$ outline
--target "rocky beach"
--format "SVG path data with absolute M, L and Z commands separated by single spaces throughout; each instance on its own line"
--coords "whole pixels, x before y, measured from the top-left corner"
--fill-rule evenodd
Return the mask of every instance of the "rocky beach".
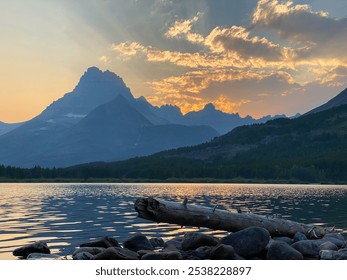
M 40 241 L 18 248 L 13 251 L 13 255 L 20 259 L 37 260 L 47 259 L 64 260 L 204 260 L 208 259 L 215 260 L 347 260 L 347 241 L 341 233 L 329 233 L 319 239 L 308 239 L 305 234 L 298 232 L 293 236 L 272 237 L 266 229 L 259 227 L 250 227 L 236 232 L 226 234 L 224 237 L 218 238 L 214 236 L 197 232 L 188 232 L 182 237 L 173 238 L 167 241 L 157 237 L 149 238 L 140 233 L 129 237 L 121 244 L 115 239 L 111 237 L 105 237 L 101 239 L 89 241 L 81 244 L 74 251 L 72 255 L 66 256 L 51 254 L 50 249 L 47 243 Z

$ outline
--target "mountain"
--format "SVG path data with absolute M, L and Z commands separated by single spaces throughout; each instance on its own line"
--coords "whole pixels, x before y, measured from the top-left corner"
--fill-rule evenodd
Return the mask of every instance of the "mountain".
M 189 127 L 181 125 L 174 125 L 152 112 L 152 106 L 146 100 L 134 98 L 122 79 L 110 71 L 103 72 L 94 66 L 86 71 L 73 91 L 66 94 L 46 108 L 41 114 L 17 128 L 5 134 L 0 137 L 0 164 L 24 167 L 30 167 L 38 165 L 46 167 L 60 167 L 94 161 L 104 161 L 119 160 L 137 156 L 147 155 L 156 152 L 181 146 L 194 145 L 210 140 L 219 134 L 213 129 L 206 126 L 197 126 Z
M 5 123 L 0 121 L 0 136 L 9 132 L 15 129 L 21 125 L 24 123 L 10 123 L 12 124 Z
M 207 143 L 191 147 L 186 147 L 158 153 L 148 157 L 131 159 L 126 161 L 111 163 L 104 163 L 94 164 L 92 170 L 89 165 L 69 168 L 69 172 L 76 172 L 80 174 L 87 174 L 91 177 L 97 177 L 101 169 L 108 177 L 123 178 L 137 178 L 158 179 L 179 178 L 183 179 L 202 178 L 232 179 L 237 181 L 244 180 L 266 180 L 292 182 L 327 183 L 347 183 L 347 105 L 340 106 L 294 119 L 282 118 L 270 121 L 266 123 L 239 127 L 224 135 L 216 138 Z
M 208 125 L 212 127 L 217 130 L 220 134 L 224 134 L 239 126 L 258 123 L 263 123 L 274 118 L 285 117 L 284 115 L 271 117 L 272 116 L 266 116 L 259 119 L 255 119 L 250 116 L 242 117 L 237 113 L 235 114 L 230 114 L 217 110 L 213 104 L 207 104 L 201 111 L 193 112 L 188 113 L 182 118 L 181 123 L 187 125 Z
M 149 103 L 142 97 L 142 102 L 146 102 L 149 110 L 159 117 L 168 123 L 178 124 L 191 126 L 194 125 L 199 125 L 197 126 L 205 125 L 209 126 L 213 128 L 220 134 L 224 134 L 239 126 L 258 123 L 263 123 L 269 120 L 276 119 L 276 118 L 287 117 L 284 115 L 280 115 L 272 116 L 268 115 L 258 119 L 255 119 L 250 116 L 242 117 L 237 113 L 233 114 L 226 113 L 216 109 L 214 105 L 210 103 L 205 105 L 205 106 L 202 110 L 189 112 L 187 114 L 183 115 L 180 110 L 177 106 L 169 105 L 165 105 L 158 107 L 153 106 Z
M 306 115 L 309 114 L 311 114 L 319 112 L 336 107 L 347 104 L 347 88 L 344 90 L 339 94 L 330 100 L 326 103 L 306 113 Z

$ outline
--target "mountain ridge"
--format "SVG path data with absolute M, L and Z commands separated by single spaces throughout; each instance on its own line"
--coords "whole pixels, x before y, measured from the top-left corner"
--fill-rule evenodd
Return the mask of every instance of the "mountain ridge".
M 136 156 L 141 156 L 167 149 L 175 148 L 179 146 L 194 145 L 207 141 L 219 135 L 214 129 L 201 126 L 187 127 L 182 125 L 170 126 L 170 122 L 156 115 L 152 110 L 152 106 L 145 100 L 135 99 L 121 78 L 109 71 L 102 71 L 95 67 L 90 67 L 82 76 L 79 82 L 72 92 L 68 93 L 50 105 L 39 115 L 23 124 L 19 127 L 0 136 L 0 164 L 24 167 L 40 166 L 49 167 L 60 167 L 93 161 L 102 161 L 120 160 Z M 164 141 L 155 141 L 153 137 L 158 137 Z M 171 129 L 175 130 L 176 134 L 172 136 Z M 166 136 L 171 134 L 171 140 Z M 143 142 L 136 142 L 139 138 Z
M 257 124 L 239 127 L 226 134 L 216 138 L 206 143 L 191 147 L 184 147 L 168 151 L 161 152 L 147 157 L 136 158 L 121 162 L 90 164 L 67 168 L 68 172 L 76 172 L 97 178 L 97 171 L 103 170 L 103 174 L 110 178 L 136 179 L 143 178 L 150 180 L 168 180 L 176 178 L 182 180 L 197 180 L 207 178 L 219 180 L 260 181 L 264 180 L 301 183 L 347 183 L 347 175 L 345 171 L 347 167 L 347 105 L 343 105 L 307 115 L 294 119 L 281 119 L 271 120 L 264 124 Z M 93 166 L 95 172 L 88 167 Z

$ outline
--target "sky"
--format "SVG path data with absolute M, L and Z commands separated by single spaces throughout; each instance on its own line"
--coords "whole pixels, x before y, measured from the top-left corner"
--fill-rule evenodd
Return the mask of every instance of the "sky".
M 303 113 L 327 101 L 347 87 L 347 0 L 212 0 L 49 0 L 0 0 L 0 41 L 0 121 L 11 123 L 29 120 L 37 115 L 55 100 L 72 91 L 87 68 L 96 66 L 103 70 L 113 71 L 123 79 L 135 97 L 143 96 L 154 105 L 172 104 L 180 107 L 183 113 L 202 109 L 208 102 L 225 112 L 260 117 L 266 115 Z

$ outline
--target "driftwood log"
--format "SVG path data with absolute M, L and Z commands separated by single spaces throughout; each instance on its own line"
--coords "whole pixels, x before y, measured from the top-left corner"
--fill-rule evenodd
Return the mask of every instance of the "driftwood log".
M 135 209 L 138 213 L 138 217 L 157 222 L 176 224 L 183 226 L 189 226 L 204 227 L 216 230 L 222 230 L 230 232 L 235 232 L 253 226 L 262 227 L 268 230 L 272 236 L 287 236 L 292 237 L 298 232 L 302 232 L 309 238 L 321 238 L 327 233 L 334 231 L 334 228 L 330 228 L 305 224 L 283 219 L 248 213 L 228 212 L 230 211 L 216 209 L 217 207 L 212 208 L 194 205 L 190 205 L 185 198 L 184 203 L 173 202 L 151 198 L 139 198 L 135 203 Z

